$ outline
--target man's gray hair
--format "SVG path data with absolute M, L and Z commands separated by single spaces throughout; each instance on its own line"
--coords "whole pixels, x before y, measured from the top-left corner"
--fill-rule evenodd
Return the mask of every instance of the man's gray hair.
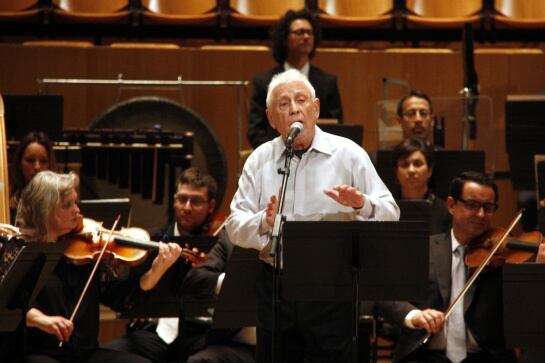
M 272 94 L 275 88 L 282 84 L 283 84 L 295 81 L 299 81 L 305 84 L 309 91 L 313 100 L 317 96 L 314 88 L 305 75 L 299 71 L 295 69 L 291 69 L 278 74 L 277 74 L 272 78 L 270 83 L 269 83 L 266 101 L 266 106 L 270 108 L 272 101 Z

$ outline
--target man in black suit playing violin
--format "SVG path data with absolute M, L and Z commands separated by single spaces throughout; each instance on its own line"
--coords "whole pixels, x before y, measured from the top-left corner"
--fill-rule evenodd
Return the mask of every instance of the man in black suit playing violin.
M 492 231 L 491 222 L 497 207 L 498 193 L 497 186 L 489 176 L 475 172 L 464 172 L 452 181 L 447 202 L 448 209 L 452 217 L 452 229 L 448 233 L 435 235 L 430 238 L 430 261 L 429 282 L 426 300 L 414 303 L 404 302 L 379 303 L 379 309 L 387 319 L 403 326 L 394 354 L 394 362 L 517 362 L 514 351 L 506 348 L 503 333 L 503 311 L 501 268 L 496 268 L 482 273 L 474 284 L 455 306 L 447 321 L 444 313 L 460 293 L 468 276 L 467 268 L 464 259 L 468 244 Z M 426 332 L 432 334 L 425 344 L 419 344 Z
M 180 318 L 160 318 L 157 323 L 140 330 L 134 330 L 124 337 L 108 344 L 109 348 L 140 354 L 155 362 L 181 361 L 193 363 L 202 362 L 237 362 L 252 363 L 255 343 L 255 331 L 233 331 L 230 335 L 214 333 L 209 324 L 192 319 L 192 321 L 184 320 L 180 323 Z M 176 194 L 174 196 L 173 206 L 175 214 L 175 222 L 151 231 L 152 239 L 169 241 L 171 237 L 184 236 L 211 236 L 214 231 L 212 220 L 216 207 L 217 184 L 214 179 L 195 168 L 189 168 L 183 172 L 178 181 Z M 227 233 L 221 232 L 218 241 L 208 254 L 208 261 L 190 270 L 180 283 L 182 293 L 201 296 L 218 294 L 223 279 L 225 267 L 233 249 L 233 244 L 228 240 Z

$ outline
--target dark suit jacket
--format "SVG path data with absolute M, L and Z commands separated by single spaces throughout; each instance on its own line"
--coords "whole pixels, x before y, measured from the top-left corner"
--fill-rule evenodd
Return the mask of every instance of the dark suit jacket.
M 198 297 L 213 297 L 215 293 L 215 288 L 219 275 L 225 271 L 227 263 L 231 255 L 233 248 L 233 244 L 229 241 L 226 233 L 223 230 L 217 242 L 213 247 L 208 254 L 208 261 L 190 270 L 184 279 L 182 286 L 182 292 L 185 294 Z
M 184 275 L 183 280 L 178 288 L 182 296 L 191 296 L 200 299 L 205 303 L 215 299 L 215 289 L 219 275 L 225 271 L 226 267 L 234 246 L 230 241 L 225 231 L 221 231 L 217 242 L 207 254 L 208 261 L 194 268 L 189 269 Z M 211 329 L 210 324 L 187 316 L 180 316 L 183 321 L 178 337 L 170 346 L 171 356 L 187 357 L 211 344 L 229 345 L 231 338 L 241 329 Z M 174 222 L 158 228 L 153 228 L 148 231 L 153 240 L 169 241 L 174 234 Z M 204 229 L 191 236 L 207 235 Z
M 273 76 L 284 71 L 283 65 L 280 65 L 254 77 L 253 82 L 253 91 L 248 119 L 248 126 L 247 137 L 253 149 L 265 142 L 271 140 L 279 134 L 270 126 L 266 116 L 266 97 L 269 84 Z M 320 118 L 333 118 L 338 119 L 341 124 L 343 120 L 343 115 L 340 96 L 336 77 L 318 68 L 311 65 L 309 71 L 309 80 L 315 89 L 317 98 L 320 98 Z
M 505 339 L 503 335 L 503 314 L 502 283 L 501 268 L 481 274 L 464 298 L 464 313 L 466 324 L 480 347 L 485 352 L 489 353 L 496 362 L 517 362 L 513 352 L 505 348 Z M 452 254 L 451 245 L 451 237 L 450 233 L 435 235 L 430 238 L 430 261 L 429 282 L 427 292 L 427 297 L 424 301 L 412 303 L 404 302 L 383 302 L 378 304 L 379 312 L 388 320 L 402 326 L 405 317 L 410 310 L 431 308 L 441 311 L 446 311 L 450 301 Z M 411 353 L 419 349 L 427 349 L 427 345 L 419 347 L 418 341 L 423 336 L 422 331 L 403 328 L 395 349 L 394 356 L 394 362 L 402 361 Z
M 225 270 L 229 259 L 232 253 L 234 246 L 229 240 L 226 232 L 222 231 L 217 242 L 209 252 L 207 262 L 191 269 L 186 275 L 182 284 L 182 292 L 183 296 L 192 296 L 201 299 L 207 299 L 211 300 L 215 299 L 215 290 L 218 278 Z M 231 340 L 241 329 L 207 329 L 202 331 L 199 350 L 210 344 L 219 344 L 226 345 L 230 344 Z M 187 320 L 182 326 L 184 336 L 193 335 L 199 328 L 196 323 L 190 324 Z

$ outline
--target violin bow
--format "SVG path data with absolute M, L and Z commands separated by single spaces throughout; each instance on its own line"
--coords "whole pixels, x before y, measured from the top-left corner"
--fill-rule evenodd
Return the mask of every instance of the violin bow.
M 225 226 L 227 222 L 227 219 L 225 219 L 221 224 L 214 232 L 212 235 L 212 237 L 216 237 Z
M 109 237 L 108 239 L 102 248 L 100 254 L 99 254 L 84 288 L 83 289 L 78 301 L 69 319 L 72 323 L 78 311 L 82 301 L 95 274 L 99 264 L 101 260 L 108 245 L 113 238 L 113 233 L 122 215 L 118 215 L 112 226 L 111 230 L 109 230 Z M 62 347 L 63 341 L 59 342 L 59 347 Z
M 465 286 L 448 308 L 445 313 L 444 320 L 446 321 L 449 317 L 456 306 L 462 299 L 473 284 L 480 274 L 489 263 L 493 257 L 496 252 L 500 249 L 511 232 L 522 216 L 524 210 L 520 210 L 519 212 L 511 222 L 509 226 L 506 231 L 501 238 L 499 243 L 497 243 L 486 258 L 484 259 L 471 276 L 466 282 Z M 420 345 L 424 344 L 428 341 L 431 336 L 432 335 L 428 333 L 421 343 Z

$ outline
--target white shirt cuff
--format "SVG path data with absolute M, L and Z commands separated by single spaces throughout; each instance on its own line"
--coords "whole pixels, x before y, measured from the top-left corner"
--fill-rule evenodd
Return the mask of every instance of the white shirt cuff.
M 416 309 L 412 310 L 405 316 L 404 323 L 405 327 L 407 327 L 411 329 L 416 329 L 416 328 L 412 323 L 412 319 L 416 314 L 420 312 L 420 310 Z
M 218 277 L 217 283 L 215 289 L 215 294 L 218 295 L 219 295 L 221 289 L 225 276 L 225 272 L 223 273 L 221 273 Z

